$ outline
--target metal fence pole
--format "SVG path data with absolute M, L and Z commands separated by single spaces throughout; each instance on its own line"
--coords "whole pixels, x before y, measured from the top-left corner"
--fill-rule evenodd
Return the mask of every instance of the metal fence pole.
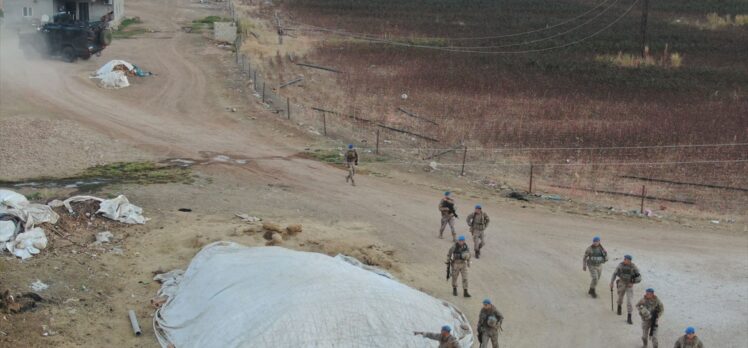
M 532 193 L 533 187 L 533 172 L 534 166 L 532 163 L 530 166 L 529 183 L 529 193 Z
M 262 87 L 262 101 L 264 104 L 265 100 L 265 82 L 263 82 Z
M 291 118 L 291 113 L 290 102 L 289 97 L 286 98 L 287 104 L 287 119 L 290 120 Z
M 646 186 L 644 185 L 642 185 L 641 198 L 640 213 L 643 214 L 644 214 L 644 202 L 646 194 Z
M 379 151 L 380 137 L 380 130 L 379 127 L 376 131 L 376 145 L 375 154 L 378 155 L 379 155 Z
M 463 176 L 465 175 L 465 167 L 467 151 L 467 146 L 464 146 L 463 158 L 462 162 L 461 171 L 460 175 Z
M 327 134 L 326 127 L 326 113 L 324 112 L 322 112 L 323 122 L 323 133 L 326 137 Z

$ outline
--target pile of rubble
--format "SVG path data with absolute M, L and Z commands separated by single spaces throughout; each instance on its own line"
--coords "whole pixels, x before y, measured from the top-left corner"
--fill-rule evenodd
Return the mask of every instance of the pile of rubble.
M 121 195 L 113 199 L 106 199 L 90 196 L 73 196 L 63 201 L 55 200 L 46 204 L 30 203 L 26 197 L 14 191 L 0 189 L 0 252 L 6 249 L 12 254 L 24 260 L 31 257 L 47 247 L 48 241 L 43 225 L 56 230 L 60 215 L 52 209 L 64 207 L 69 215 L 73 216 L 77 215 L 73 208 L 72 203 L 92 201 L 98 206 L 92 215 L 99 215 L 111 220 L 127 224 L 142 224 L 146 222 L 146 218 L 142 214 L 142 209 L 130 203 L 125 196 Z M 81 214 L 86 214 L 89 219 L 93 213 L 80 211 Z M 97 236 L 97 239 L 106 239 L 107 235 Z

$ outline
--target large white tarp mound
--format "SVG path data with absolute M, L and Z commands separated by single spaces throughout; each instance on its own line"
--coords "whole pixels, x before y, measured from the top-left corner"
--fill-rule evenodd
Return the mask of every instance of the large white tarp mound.
M 172 344 L 177 347 L 271 347 L 275 348 L 324 347 L 354 348 L 359 347 L 437 347 L 439 343 L 413 335 L 413 331 L 438 331 L 443 324 L 451 325 L 462 346 L 471 347 L 473 340 L 472 331 L 465 316 L 453 306 L 392 279 L 354 265 L 341 258 L 334 258 L 322 254 L 294 251 L 278 247 L 246 247 L 232 242 L 217 242 L 205 246 L 194 258 L 185 272 L 172 272 L 159 276 L 163 283 L 159 295 L 168 297 L 166 303 L 158 309 L 154 318 L 154 328 L 162 348 Z
M 92 76 L 92 78 L 100 79 L 100 86 L 107 88 L 123 88 L 129 86 L 129 81 L 126 75 L 126 72 L 134 71 L 135 67 L 128 62 L 121 60 L 111 60 L 95 72 Z

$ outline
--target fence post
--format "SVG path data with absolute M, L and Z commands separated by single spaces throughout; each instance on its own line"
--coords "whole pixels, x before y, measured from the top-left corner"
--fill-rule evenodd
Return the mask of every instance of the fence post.
M 464 145 L 463 159 L 462 161 L 461 172 L 460 176 L 464 176 L 465 174 L 465 167 L 467 151 L 467 147 L 468 146 Z
M 379 155 L 379 151 L 380 135 L 380 130 L 381 129 L 377 128 L 376 133 L 376 145 L 375 154 L 378 155 Z
M 287 104 L 287 119 L 290 120 L 291 120 L 291 115 L 290 102 L 289 97 L 286 98 Z
M 256 93 L 257 89 L 257 70 L 255 70 L 253 76 L 253 89 Z
M 530 164 L 529 185 L 529 189 L 528 193 L 532 193 L 533 185 L 533 173 L 534 165 L 532 164 Z
M 644 214 L 644 202 L 646 194 L 646 186 L 644 185 L 642 185 L 641 198 L 640 213 L 643 214 Z
M 262 101 L 264 104 L 265 100 L 265 82 L 263 82 L 262 87 Z
M 327 136 L 326 127 L 326 112 L 322 112 L 323 122 L 323 133 L 326 137 Z

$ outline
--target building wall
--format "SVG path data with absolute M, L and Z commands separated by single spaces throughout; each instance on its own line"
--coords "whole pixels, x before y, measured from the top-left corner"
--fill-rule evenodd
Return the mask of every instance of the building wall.
M 51 19 L 55 12 L 54 9 L 52 0 L 4 0 L 3 7 L 5 20 L 4 21 L 6 24 L 11 26 L 38 23 L 43 15 L 47 15 Z M 23 7 L 30 7 L 32 10 L 32 17 L 23 17 Z

